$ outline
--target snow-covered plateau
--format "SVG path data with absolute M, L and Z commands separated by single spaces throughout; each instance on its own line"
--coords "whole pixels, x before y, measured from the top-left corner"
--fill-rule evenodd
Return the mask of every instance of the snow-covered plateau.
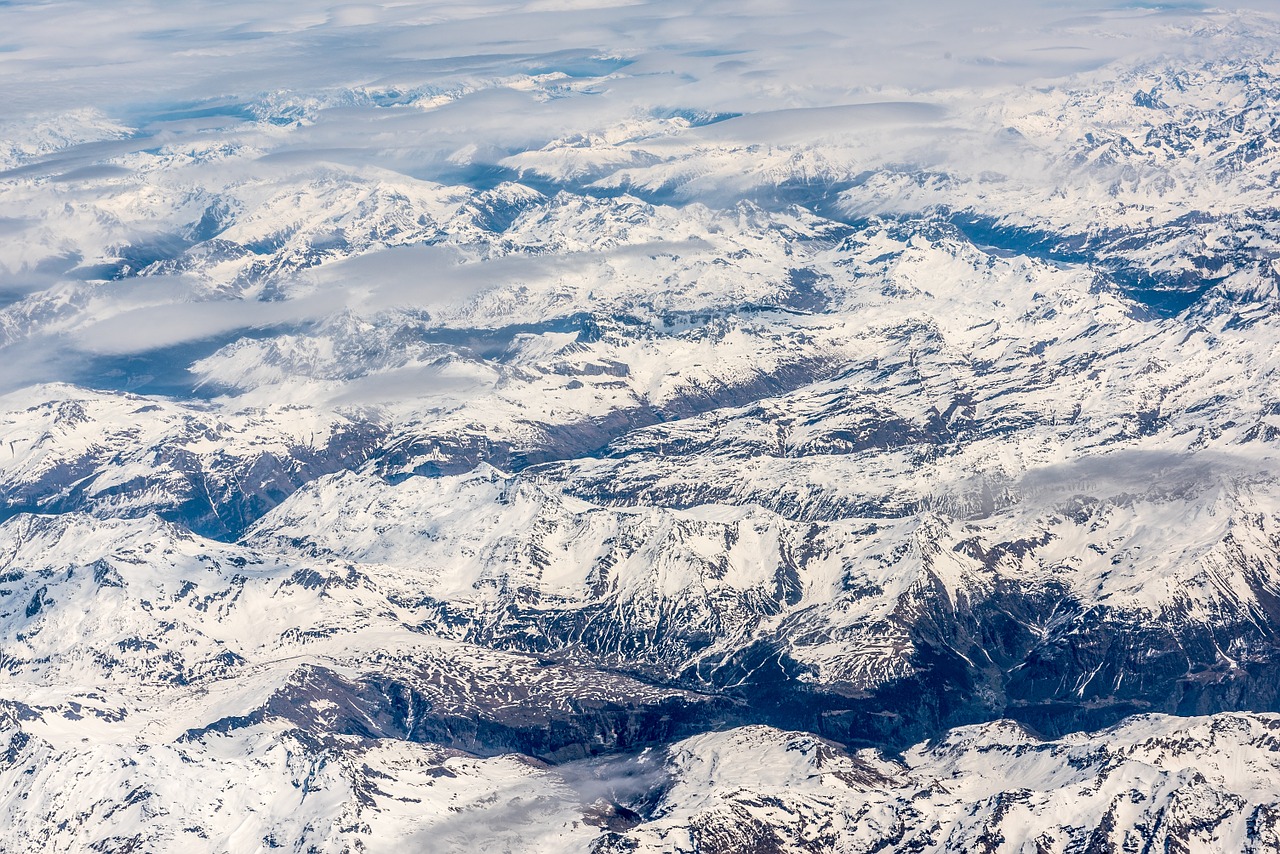
M 379 4 L 0 2 L 0 852 L 341 852 L 1067 854 L 1280 852 L 1280 19 L 1272 9 L 1171 4 L 934 4 L 925 20 L 872 3 L 499 2 Z

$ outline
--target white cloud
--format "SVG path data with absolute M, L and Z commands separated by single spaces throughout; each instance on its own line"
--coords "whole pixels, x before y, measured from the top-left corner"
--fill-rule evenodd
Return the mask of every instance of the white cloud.
M 496 0 L 370 4 L 230 0 L 219 4 L 146 0 L 0 4 L 0 117 L 16 167 L 0 175 L 0 235 L 21 244 L 48 226 L 23 210 L 91 209 L 100 243 L 137 230 L 171 228 L 125 198 L 173 191 L 132 170 L 143 152 L 223 145 L 244 152 L 182 173 L 188 182 L 212 190 L 326 163 L 389 170 L 417 178 L 457 178 L 459 170 L 520 161 L 508 157 L 597 136 L 661 153 L 663 146 L 783 146 L 822 140 L 857 148 L 838 154 L 852 167 L 890 157 L 1008 159 L 1008 153 L 973 132 L 957 108 L 987 89 L 1058 77 L 1126 57 L 1199 50 L 1194 22 L 1222 21 L 1227 13 L 1191 4 L 1023 2 L 893 3 L 864 0 L 650 0 Z M 506 276 L 552 275 L 574 259 L 460 267 L 446 252 L 406 247 L 319 270 L 309 296 L 277 303 L 202 301 L 184 285 L 163 291 L 125 284 L 104 286 L 70 327 L 79 353 L 123 354 L 255 328 L 305 323 L 344 308 L 374 311 L 406 301 L 424 305 L 464 298 Z M 0 301 L 40 290 L 61 274 L 23 260 L 0 276 Z M 654 138 L 653 115 L 674 110 L 741 115 L 735 118 Z M 689 184 L 690 196 L 745 193 L 758 177 L 711 177 Z M 49 243 L 57 257 L 75 258 L 82 236 L 68 233 Z M 51 136 L 36 117 L 93 115 Z

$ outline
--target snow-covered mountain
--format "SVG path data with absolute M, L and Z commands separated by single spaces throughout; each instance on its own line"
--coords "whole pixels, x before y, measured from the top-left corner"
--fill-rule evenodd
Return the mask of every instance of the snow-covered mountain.
M 859 32 L 895 33 L 895 22 L 810 0 L 794 15 L 653 3 L 343 6 L 308 0 L 294 12 L 232 4 L 235 28 L 167 7 L 95 28 L 70 27 L 61 6 L 0 5 L 0 88 L 13 104 L 0 135 L 0 851 L 230 851 L 937 852 L 1268 851 L 1280 848 L 1276 761 L 1280 682 L 1280 259 L 1276 249 L 1280 23 L 1264 11 L 1112 7 L 1078 18 L 1027 6 L 1028 31 L 992 42 L 1006 22 L 923 39 L 912 23 L 899 48 L 942 74 L 896 66 Z M 52 31 L 80 33 L 84 61 L 62 56 Z
M 340 736 L 318 739 L 282 721 L 261 722 L 230 733 L 204 733 L 154 745 L 81 740 L 69 745 L 10 714 L 4 721 L 5 822 L 29 844 L 44 848 L 220 851 L 285 849 L 330 852 L 418 849 L 445 852 L 484 850 L 601 852 L 736 851 L 1109 851 L 1140 850 L 1266 852 L 1277 846 L 1276 717 L 1232 714 L 1203 718 L 1137 717 L 1121 728 L 1045 742 L 1010 723 L 964 727 L 894 759 L 869 749 L 852 753 L 808 734 L 756 726 L 700 735 L 619 762 L 582 761 L 550 766 L 514 755 L 485 758 L 394 738 Z

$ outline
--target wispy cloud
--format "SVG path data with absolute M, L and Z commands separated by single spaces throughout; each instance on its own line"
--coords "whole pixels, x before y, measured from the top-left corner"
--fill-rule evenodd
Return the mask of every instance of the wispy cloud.
M 484 849 L 524 852 L 541 851 L 564 843 L 566 826 L 578 828 L 582 845 L 589 844 L 606 813 L 620 805 L 640 806 L 640 802 L 657 800 L 653 795 L 671 782 L 661 754 L 648 751 L 638 756 L 623 755 L 576 761 L 509 777 L 479 798 L 429 826 L 415 841 L 435 852 L 469 852 Z

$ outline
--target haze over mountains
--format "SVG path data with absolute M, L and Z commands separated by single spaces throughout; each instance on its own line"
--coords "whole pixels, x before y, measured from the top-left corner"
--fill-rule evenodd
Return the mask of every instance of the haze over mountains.
M 1275 758 L 1280 706 L 1280 220 L 1275 199 L 1280 147 L 1280 19 L 1268 8 L 933 4 L 904 12 L 869 4 L 566 3 L 0 4 L 0 813 L 0 850 L 787 852 L 1271 851 L 1280 846 Z

